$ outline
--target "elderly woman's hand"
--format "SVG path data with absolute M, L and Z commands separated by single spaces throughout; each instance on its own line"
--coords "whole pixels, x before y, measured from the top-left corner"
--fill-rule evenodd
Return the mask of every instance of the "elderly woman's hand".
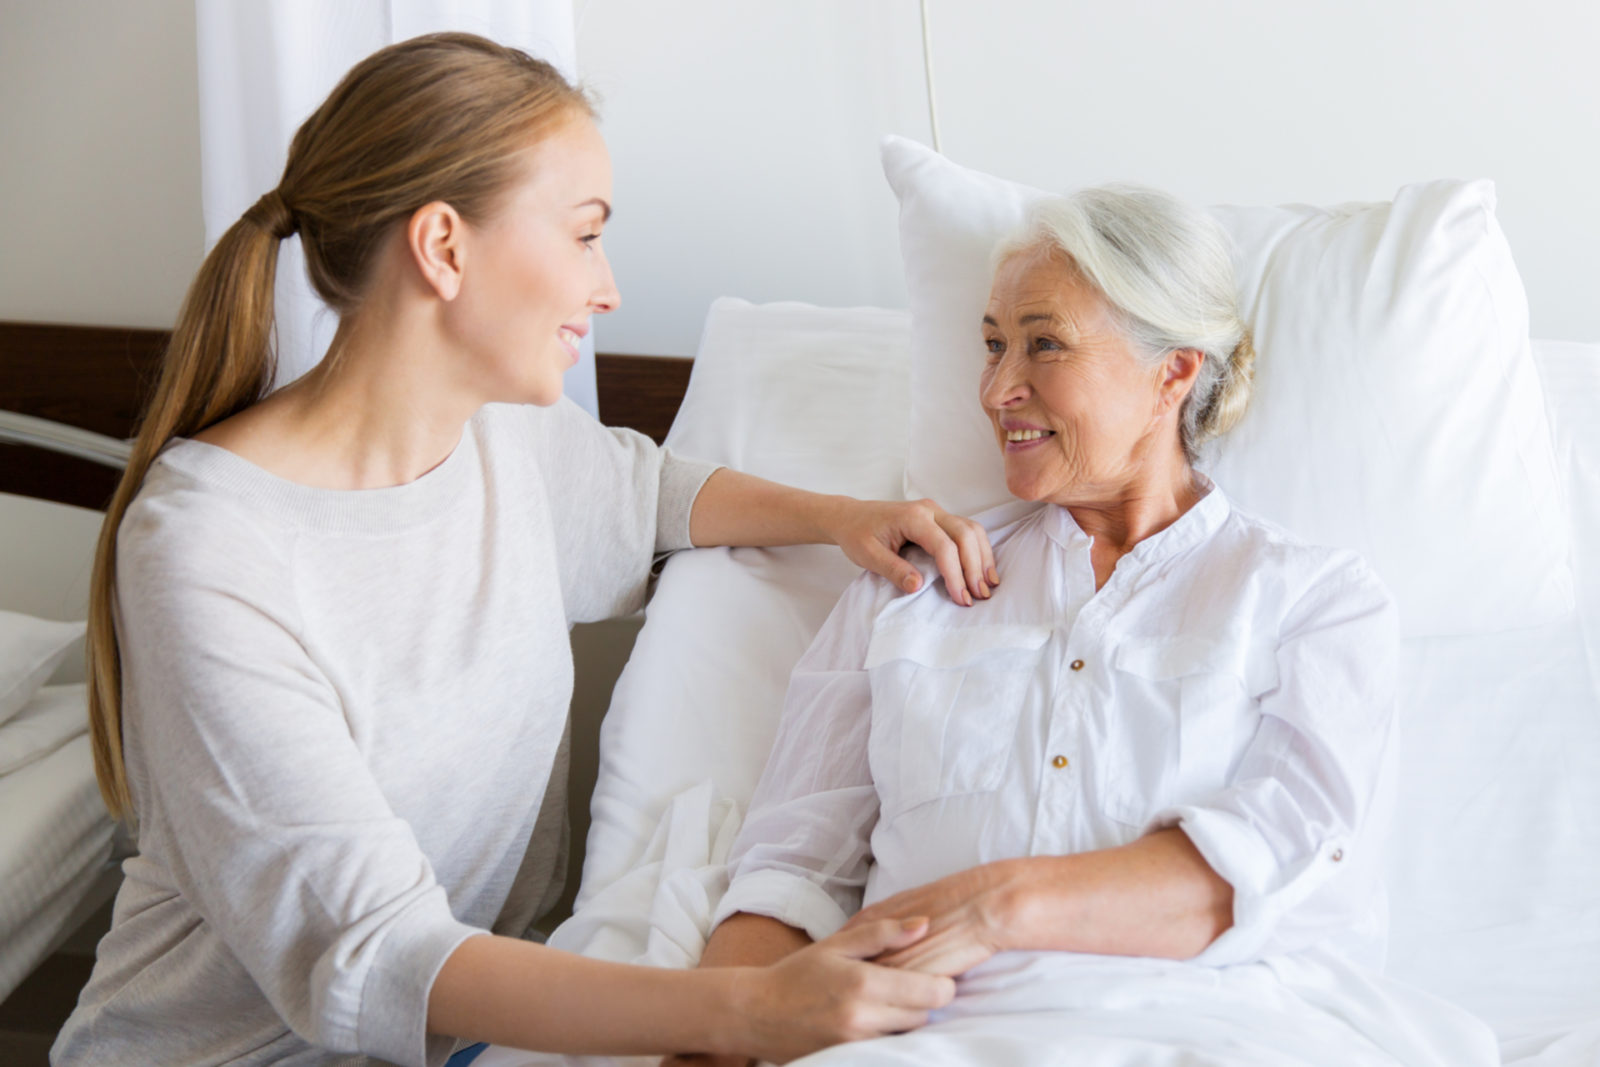
M 881 964 L 954 978 L 998 953 L 1017 947 L 1012 934 L 1020 881 L 1026 870 L 1022 861 L 1007 860 L 971 868 L 879 901 L 858 913 L 845 925 L 844 930 L 879 919 L 929 916 L 929 933 L 912 945 L 883 954 L 873 961 Z
M 887 579 L 908 593 L 920 588 L 922 577 L 918 569 L 897 554 L 907 542 L 919 545 L 934 558 L 952 600 L 970 607 L 975 598 L 987 599 L 1000 580 L 986 530 L 976 521 L 949 513 L 931 500 L 900 502 L 841 498 L 828 523 L 830 535 L 852 562 Z

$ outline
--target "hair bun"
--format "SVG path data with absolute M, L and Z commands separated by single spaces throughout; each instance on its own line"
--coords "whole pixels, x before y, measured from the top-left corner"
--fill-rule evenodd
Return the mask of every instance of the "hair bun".
M 242 216 L 275 238 L 281 240 L 295 233 L 298 228 L 291 211 L 278 188 L 274 188 L 264 195 Z
M 1228 432 L 1242 419 L 1252 393 L 1256 355 L 1251 330 L 1245 326 L 1242 336 L 1228 358 L 1226 373 L 1221 377 L 1216 394 L 1206 410 L 1200 429 L 1205 439 L 1218 437 Z

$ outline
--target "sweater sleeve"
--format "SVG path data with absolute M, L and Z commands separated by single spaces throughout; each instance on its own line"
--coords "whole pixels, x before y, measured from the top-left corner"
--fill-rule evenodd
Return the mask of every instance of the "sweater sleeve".
M 451 1042 L 425 1034 L 429 990 L 438 970 L 461 941 L 481 931 L 457 920 L 410 826 L 394 813 L 365 761 L 333 691 L 296 636 L 301 630 L 281 542 L 227 515 L 164 522 L 160 509 L 134 506 L 120 530 L 116 608 L 123 676 L 124 739 L 139 828 L 139 844 L 242 966 L 290 1029 L 314 1046 L 406 1064 L 442 1063 Z
M 690 547 L 689 529 L 693 502 L 704 483 L 719 465 L 681 457 L 632 429 L 604 427 L 573 402 L 564 397 L 550 408 L 516 408 L 532 437 L 531 445 L 544 478 L 557 547 L 563 595 L 569 622 L 588 622 L 629 614 L 642 606 L 653 563 L 664 554 Z

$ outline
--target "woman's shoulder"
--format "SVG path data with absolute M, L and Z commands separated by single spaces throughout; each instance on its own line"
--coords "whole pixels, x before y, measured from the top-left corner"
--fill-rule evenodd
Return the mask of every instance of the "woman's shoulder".
M 597 485 L 609 484 L 619 473 L 631 473 L 636 460 L 656 450 L 651 439 L 631 429 L 605 426 L 588 411 L 564 395 L 551 405 L 500 403 L 487 404 L 473 417 L 482 446 L 520 479 L 533 467 L 544 484 L 553 492 L 592 497 Z
M 489 444 L 514 442 L 525 445 L 531 442 L 546 441 L 558 442 L 577 436 L 607 432 L 607 428 L 580 405 L 564 395 L 553 404 L 546 406 L 522 403 L 488 403 L 473 416 L 473 424 L 479 428 L 481 435 Z
M 1341 590 L 1386 603 L 1392 602 L 1392 596 L 1383 580 L 1360 553 L 1350 548 L 1311 541 L 1285 526 L 1240 508 L 1234 505 L 1218 533 L 1218 540 L 1230 553 L 1240 555 L 1241 572 L 1272 578 L 1284 588 L 1302 596 L 1315 589 L 1325 594 Z
M 188 468 L 191 450 L 216 447 L 197 442 L 176 441 L 151 465 L 140 491 L 127 509 L 116 534 L 120 594 L 130 585 L 152 580 L 170 586 L 227 580 L 230 585 L 249 584 L 270 588 L 284 577 L 292 546 L 292 530 L 275 523 L 271 515 Z
M 195 534 L 209 537 L 247 535 L 257 531 L 270 516 L 251 506 L 246 500 L 228 490 L 227 482 L 215 476 L 213 460 L 229 455 L 216 445 L 188 439 L 175 439 L 165 448 L 150 467 L 123 520 L 122 531 L 145 528 L 182 541 Z

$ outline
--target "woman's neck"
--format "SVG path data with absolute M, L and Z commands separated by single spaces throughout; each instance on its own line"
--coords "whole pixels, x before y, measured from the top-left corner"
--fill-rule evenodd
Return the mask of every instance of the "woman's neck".
M 1204 494 L 1201 481 L 1180 450 L 1175 447 L 1162 462 L 1148 461 L 1139 465 L 1114 484 L 1099 491 L 1073 495 L 1074 499 L 1061 502 L 1072 515 L 1079 528 L 1094 539 L 1096 559 L 1104 555 L 1113 562 L 1133 549 L 1138 543 L 1168 527 L 1198 502 Z
M 459 441 L 465 423 L 485 401 L 450 372 L 459 362 L 448 358 L 449 345 L 425 306 L 364 307 L 361 316 L 342 320 L 327 357 L 308 373 L 245 411 L 196 435 L 196 439 L 229 449 L 279 477 L 308 486 L 336 489 L 382 488 L 412 482 L 445 460 Z

